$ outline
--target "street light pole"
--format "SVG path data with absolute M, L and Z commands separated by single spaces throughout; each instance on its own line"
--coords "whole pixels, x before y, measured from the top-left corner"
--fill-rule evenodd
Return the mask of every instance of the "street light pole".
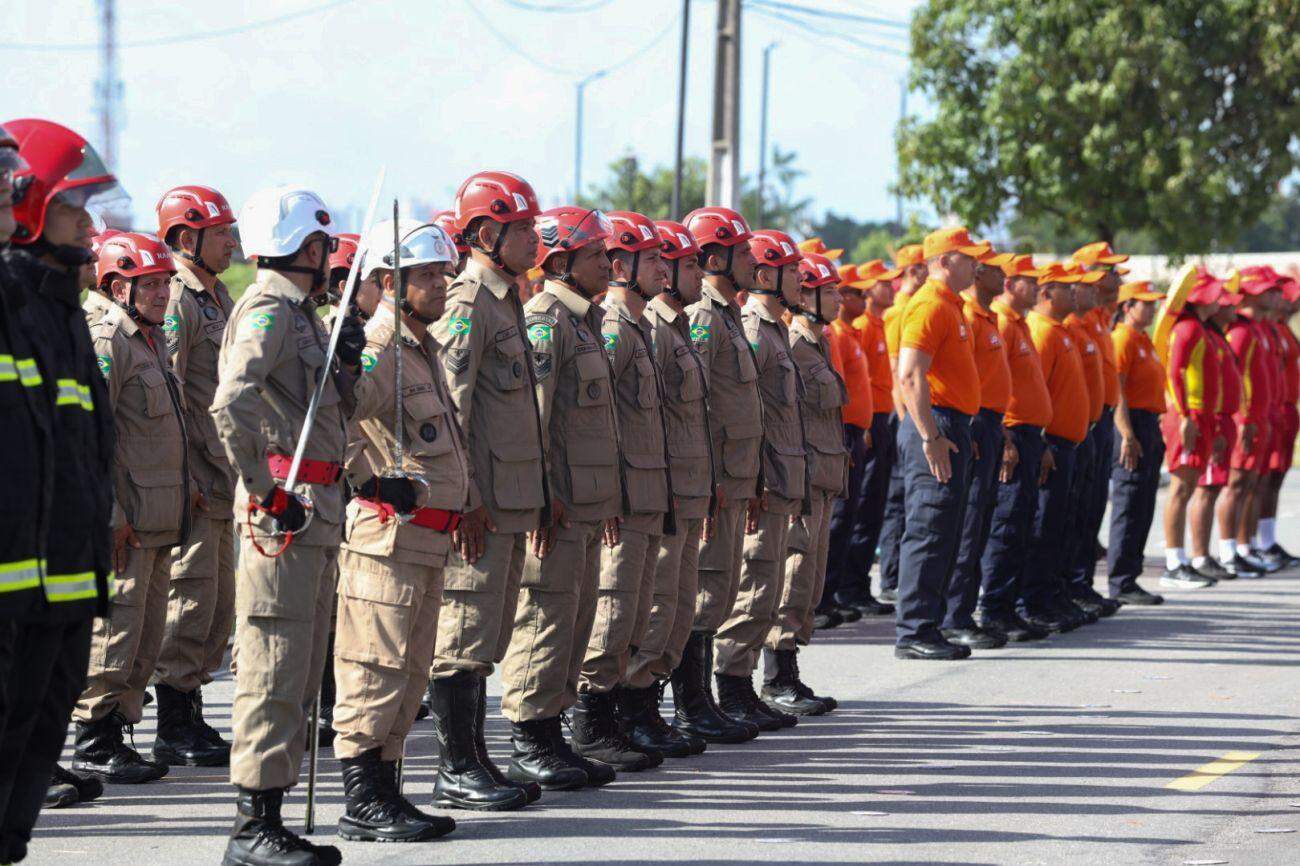
M 760 154 L 758 184 L 758 202 L 757 225 L 763 225 L 766 197 L 766 172 L 768 148 L 768 119 L 770 56 L 772 51 L 778 46 L 780 42 L 771 42 L 763 50 L 761 94 L 760 137 Z
M 581 189 L 581 172 L 583 152 L 584 93 L 587 84 L 602 78 L 607 74 L 607 70 L 598 70 L 579 80 L 575 85 L 576 99 L 575 127 L 574 172 L 574 200 L 578 199 Z
M 672 194 L 670 218 L 676 220 L 683 216 L 681 202 L 684 157 L 683 153 L 684 143 L 684 130 L 687 86 L 690 7 L 691 0 L 683 0 L 679 72 L 679 80 L 673 187 Z

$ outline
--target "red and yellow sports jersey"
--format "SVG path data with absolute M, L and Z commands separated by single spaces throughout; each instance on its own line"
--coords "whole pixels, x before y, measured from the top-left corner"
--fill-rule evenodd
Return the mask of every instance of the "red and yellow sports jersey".
M 1075 345 L 1076 340 L 1065 325 L 1037 311 L 1032 311 L 1025 317 L 1042 366 L 1042 372 L 1051 400 L 1053 415 L 1045 432 L 1077 443 L 1084 440 L 1090 421 L 1088 400 L 1082 399 L 1087 387 L 1082 358 Z
M 871 382 L 874 409 L 877 413 L 893 411 L 893 385 L 891 360 L 886 339 L 884 319 L 868 310 L 854 320 L 853 327 L 857 330 L 866 359 Z
M 1240 314 L 1229 328 L 1227 338 L 1238 363 L 1242 379 L 1242 398 L 1238 413 L 1239 419 L 1267 424 L 1272 415 L 1275 402 L 1275 364 L 1268 356 L 1268 348 L 1271 343 L 1264 330 L 1266 326 Z
M 938 280 L 929 280 L 909 301 L 900 328 L 900 348 L 910 348 L 926 354 L 931 360 L 926 376 L 929 387 L 932 407 L 950 408 L 968 415 L 975 415 L 980 406 L 979 374 L 975 366 L 969 327 L 962 312 L 963 298 Z
M 1100 306 L 1088 313 L 1093 329 L 1094 341 L 1098 348 L 1102 364 L 1104 387 L 1103 403 L 1113 408 L 1117 405 L 1120 391 L 1117 350 L 1112 338 L 1111 323 L 1114 317 L 1114 311 Z
M 1051 423 L 1053 415 L 1052 402 L 1044 376 L 1037 348 L 1025 318 L 1008 305 L 996 300 L 992 306 L 998 317 L 998 322 L 1010 374 L 1011 396 L 1004 420 L 1004 426 L 1030 425 L 1045 428 Z
M 1283 366 L 1282 393 L 1282 403 L 1289 405 L 1294 405 L 1300 402 L 1300 340 L 1286 323 L 1274 322 L 1273 326 L 1281 352 Z
M 1159 414 L 1165 411 L 1165 370 L 1148 335 L 1121 321 L 1113 331 L 1113 343 L 1116 355 L 1117 375 L 1123 377 L 1123 393 L 1130 409 L 1137 409 Z
M 872 385 L 866 360 L 859 341 L 857 331 L 849 324 L 836 320 L 825 330 L 832 350 L 832 359 L 845 384 L 848 395 L 848 402 L 843 408 L 843 422 L 865 428 L 870 427 L 875 409 L 873 403 Z
M 1083 364 L 1087 393 L 1090 423 L 1095 422 L 1101 417 L 1105 393 L 1104 377 L 1100 352 L 1094 335 L 1092 323 L 1077 315 L 1071 315 L 1066 320 L 1065 324 L 1073 339 L 1075 349 L 1079 354 Z
M 966 297 L 964 305 L 964 314 L 971 327 L 973 341 L 972 348 L 980 382 L 980 408 L 1005 414 L 1011 398 L 1011 376 L 999 328 L 996 313 L 981 306 L 974 298 Z
M 1215 354 L 1220 392 L 1218 415 L 1235 415 L 1240 409 L 1243 385 L 1238 362 L 1225 337 L 1214 326 L 1206 326 L 1205 333 L 1211 349 Z
M 1168 367 L 1167 371 L 1171 408 L 1183 417 L 1199 417 L 1221 411 L 1222 395 L 1218 359 L 1207 337 L 1207 329 L 1198 317 L 1190 311 L 1184 311 L 1176 321 L 1170 334 Z

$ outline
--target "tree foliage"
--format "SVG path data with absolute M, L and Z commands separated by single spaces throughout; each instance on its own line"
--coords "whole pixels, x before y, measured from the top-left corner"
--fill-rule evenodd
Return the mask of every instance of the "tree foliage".
M 907 118 L 897 132 L 901 190 L 973 225 L 993 224 L 1007 212 L 1111 241 L 1121 232 L 1144 232 L 1167 252 L 1200 251 L 1231 242 L 1268 207 L 1280 182 L 1297 167 L 1294 132 L 1300 125 L 1300 5 L 1293 0 L 930 0 L 918 9 L 912 28 L 912 82 L 936 107 L 932 119 Z

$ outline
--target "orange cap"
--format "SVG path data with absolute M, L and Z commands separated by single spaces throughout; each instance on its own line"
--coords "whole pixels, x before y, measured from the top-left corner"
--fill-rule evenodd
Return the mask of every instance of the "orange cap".
M 1066 276 L 1060 281 L 1071 283 L 1095 284 L 1104 277 L 1104 271 L 1090 271 L 1081 264 L 1074 262 L 1065 262 L 1060 264 Z
M 976 243 L 972 241 L 966 227 L 956 227 L 935 231 L 925 237 L 923 245 L 924 258 L 928 260 L 949 252 L 959 252 L 980 259 L 992 249 L 988 243 Z
M 853 264 L 846 264 L 838 267 L 837 271 L 839 275 L 838 287 L 856 287 L 855 284 L 859 277 L 858 266 Z
M 1001 268 L 1007 278 L 1022 276 L 1036 277 L 1038 272 L 1033 263 L 1032 254 L 1001 253 L 986 260 L 987 263 Z
M 913 265 L 924 264 L 926 256 L 925 257 L 923 245 L 919 244 L 910 244 L 900 247 L 895 254 L 895 259 L 896 267 L 901 270 Z
M 1113 265 L 1127 261 L 1130 256 L 1117 254 L 1107 242 L 1101 241 L 1083 246 L 1073 254 L 1073 259 L 1077 262 L 1088 266 Z
M 1149 281 L 1138 281 L 1124 284 L 1120 287 L 1118 297 L 1118 304 L 1133 300 L 1144 301 L 1153 301 L 1163 299 L 1164 293 L 1153 290 Z
M 828 249 L 824 243 L 820 238 L 811 238 L 797 244 L 799 251 L 803 253 L 812 253 L 822 255 L 829 259 L 837 259 L 843 256 L 843 249 Z
M 1038 270 L 1034 273 L 1040 286 L 1050 283 L 1057 283 L 1068 284 L 1078 282 L 1061 263 L 1051 263 Z
M 858 280 L 854 285 L 859 288 L 870 289 L 883 280 L 892 280 L 898 277 L 902 272 L 900 268 L 891 269 L 887 268 L 882 259 L 876 259 L 858 266 L 857 271 Z

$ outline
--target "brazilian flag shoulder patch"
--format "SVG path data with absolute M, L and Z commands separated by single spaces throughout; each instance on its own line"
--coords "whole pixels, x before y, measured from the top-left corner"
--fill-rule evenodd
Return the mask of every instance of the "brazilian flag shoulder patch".
M 528 326 L 527 332 L 528 338 L 531 343 L 537 343 L 551 341 L 553 338 L 553 326 L 545 323 L 535 323 Z
M 166 332 L 172 334 L 178 331 L 179 327 L 179 318 L 175 315 L 166 315 L 161 328 Z
M 706 341 L 710 338 L 711 326 L 704 324 L 695 324 L 690 327 L 690 338 L 692 342 L 702 342 Z
M 451 316 L 449 320 L 449 331 L 452 336 L 467 336 L 471 333 L 472 327 L 472 320 L 468 317 Z
M 110 374 L 112 366 L 112 360 L 110 356 L 106 355 L 97 355 L 97 365 L 102 375 L 106 378 L 108 378 Z
M 618 343 L 618 332 L 609 332 L 603 334 L 604 343 L 604 347 L 607 353 L 613 353 L 616 351 Z
M 361 354 L 361 365 L 364 372 L 369 372 L 377 365 L 377 356 L 372 352 L 366 351 Z
M 275 313 L 271 311 L 260 311 L 251 315 L 248 320 L 251 327 L 255 330 L 263 332 L 268 332 L 275 327 Z

